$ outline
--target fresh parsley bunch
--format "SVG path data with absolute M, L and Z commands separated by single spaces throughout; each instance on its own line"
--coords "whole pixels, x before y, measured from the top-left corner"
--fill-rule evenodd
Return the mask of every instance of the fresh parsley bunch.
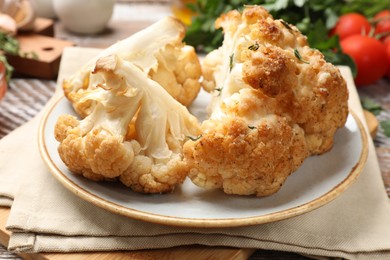
M 16 39 L 9 35 L 2 32 L 0 32 L 0 51 L 2 51 L 2 53 L 0 53 L 0 61 L 4 64 L 6 72 L 6 80 L 9 81 L 12 75 L 14 68 L 9 64 L 5 55 L 6 54 L 18 55 L 19 53 L 20 48 L 19 43 Z

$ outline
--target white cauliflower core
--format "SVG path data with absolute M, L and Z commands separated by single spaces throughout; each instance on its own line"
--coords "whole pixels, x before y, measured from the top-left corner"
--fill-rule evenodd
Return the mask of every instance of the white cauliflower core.
M 198 120 L 188 112 L 187 108 L 174 99 L 162 86 L 145 72 L 145 68 L 154 64 L 158 64 L 158 55 L 145 55 L 136 62 L 132 59 L 126 60 L 125 55 L 113 54 L 99 58 L 88 76 L 88 88 L 78 93 L 78 102 L 82 104 L 90 103 L 88 115 L 82 120 L 70 115 L 64 115 L 59 118 L 55 127 L 55 137 L 60 143 L 58 149 L 61 158 L 71 171 L 93 180 L 111 180 L 118 179 L 135 191 L 147 193 L 163 193 L 172 191 L 178 183 L 182 183 L 187 174 L 188 170 L 183 158 L 182 147 L 188 136 L 197 136 L 199 132 Z
M 185 35 L 185 27 L 177 20 L 171 17 L 167 17 L 104 50 L 96 57 L 83 66 L 79 71 L 64 81 L 63 86 L 65 95 L 71 102 L 74 108 L 80 115 L 85 116 L 89 114 L 95 102 L 81 98 L 85 91 L 93 90 L 95 87 L 94 83 L 90 81 L 91 74 L 96 62 L 99 58 L 115 54 L 124 60 L 131 62 L 145 73 L 152 79 L 157 82 L 167 90 L 169 94 L 181 103 L 186 106 L 190 105 L 197 95 L 200 89 L 200 84 L 199 79 L 201 75 L 200 63 L 193 47 L 184 44 L 182 41 Z

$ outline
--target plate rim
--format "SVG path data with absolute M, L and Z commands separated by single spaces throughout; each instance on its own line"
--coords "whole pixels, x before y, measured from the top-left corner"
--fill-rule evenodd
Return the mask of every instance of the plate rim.
M 351 114 L 357 125 L 362 143 L 362 149 L 358 160 L 349 173 L 343 180 L 327 192 L 316 198 L 310 201 L 294 207 L 262 215 L 256 216 L 237 218 L 215 218 L 211 219 L 203 218 L 188 218 L 169 216 L 146 212 L 126 207 L 105 199 L 89 191 L 78 185 L 66 176 L 58 167 L 51 158 L 44 139 L 45 135 L 45 126 L 50 115 L 55 108 L 65 97 L 63 94 L 58 97 L 53 99 L 46 108 L 40 121 L 38 132 L 38 146 L 41 157 L 52 175 L 65 187 L 77 196 L 84 200 L 108 211 L 117 214 L 131 218 L 152 223 L 180 227 L 203 228 L 215 228 L 234 227 L 249 226 L 268 223 L 290 218 L 307 213 L 320 207 L 334 200 L 355 182 L 360 174 L 363 170 L 367 160 L 368 154 L 368 137 L 364 126 L 359 118 L 353 110 L 349 107 L 349 114 Z

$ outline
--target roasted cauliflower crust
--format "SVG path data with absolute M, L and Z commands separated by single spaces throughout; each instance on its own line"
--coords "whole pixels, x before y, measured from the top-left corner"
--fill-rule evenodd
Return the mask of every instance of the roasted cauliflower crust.
M 69 78 L 65 79 L 62 83 L 62 88 L 65 96 L 71 103 L 74 109 L 81 117 L 85 117 L 91 113 L 92 105 L 95 103 L 91 100 L 87 100 L 81 101 L 83 95 L 87 90 L 87 89 L 91 90 L 93 88 L 89 84 L 89 75 L 90 71 L 86 71 L 84 67 L 81 72 L 77 72 L 78 76 L 74 75 Z
M 222 121 L 216 120 L 207 123 L 207 128 L 201 138 L 195 142 L 189 141 L 184 145 L 184 152 L 191 169 L 189 176 L 195 184 L 207 188 L 222 188 L 228 194 L 266 196 L 278 191 L 286 179 L 302 162 L 306 158 L 307 152 L 302 130 L 298 127 L 291 127 L 285 118 L 273 115 L 262 118 L 255 126 L 248 126 L 246 121 L 238 117 L 227 118 Z M 213 127 L 209 128 L 211 123 Z
M 150 158 L 144 155 L 137 155 L 130 166 L 119 178 L 121 182 L 136 192 L 147 193 L 167 193 L 173 191 L 176 185 L 183 182 L 187 176 L 188 168 L 187 164 L 183 160 L 183 156 L 179 155 L 168 161 L 155 162 Z
M 245 59 L 243 65 L 243 81 L 255 89 L 261 90 L 265 94 L 276 99 L 278 103 L 277 112 L 291 118 L 291 120 L 304 129 L 310 153 L 315 154 L 321 154 L 331 149 L 333 142 L 333 137 L 337 129 L 344 125 L 348 112 L 348 108 L 347 104 L 348 94 L 346 84 L 339 71 L 336 67 L 326 62 L 322 54 L 318 51 L 305 46 L 300 49 L 300 53 L 304 61 L 309 63 L 298 62 L 294 54 L 294 50 L 284 51 L 277 47 L 273 46 L 260 46 L 257 51 L 245 51 L 245 55 L 250 55 L 249 59 Z
M 297 169 L 308 156 L 323 153 L 332 148 L 335 131 L 344 125 L 348 114 L 348 93 L 345 82 L 337 68 L 326 62 L 320 52 L 309 47 L 306 39 L 295 26 L 288 24 L 281 20 L 275 20 L 264 8 L 257 6 L 248 6 L 242 12 L 232 11 L 223 15 L 216 20 L 216 27 L 223 29 L 225 37 L 222 46 L 205 57 L 202 68 L 204 77 L 203 86 L 207 91 L 214 91 L 214 97 L 210 106 L 211 116 L 202 125 L 202 137 L 196 141 L 188 141 L 184 147 L 185 158 L 190 166 L 190 177 L 195 184 L 208 188 L 222 188 L 226 193 L 246 195 L 254 194 L 258 196 L 270 195 L 278 190 L 288 176 Z
M 200 82 L 200 78 L 202 74 L 200 63 L 198 57 L 195 52 L 195 49 L 191 46 L 184 45 L 181 48 L 168 46 L 158 55 L 158 66 L 156 70 L 151 70 L 149 74 L 153 80 L 157 82 L 166 89 L 169 94 L 183 105 L 188 106 L 193 102 L 200 90 L 201 85 Z
M 167 17 L 126 39 L 122 40 L 106 49 L 97 57 L 93 59 L 85 65 L 76 73 L 63 81 L 62 86 L 65 95 L 80 116 L 85 117 L 90 114 L 95 104 L 94 100 L 84 100 L 84 93 L 93 90 L 97 87 L 91 83 L 93 75 L 92 70 L 97 59 L 106 56 L 114 54 L 127 61 L 132 62 L 140 68 L 164 88 L 177 100 L 181 103 L 186 106 L 190 105 L 197 95 L 200 89 L 200 79 L 202 75 L 201 67 L 197 56 L 195 50 L 192 46 L 185 45 L 182 41 L 185 35 L 185 26 L 175 18 Z
M 221 87 L 223 79 L 219 79 L 218 69 L 223 63 L 222 57 L 234 54 L 233 61 L 235 65 L 242 66 L 242 79 L 244 83 L 278 100 L 277 113 L 287 117 L 304 129 L 306 140 L 311 154 L 321 154 L 331 149 L 333 142 L 333 137 L 337 129 L 344 125 L 348 114 L 348 92 L 345 81 L 336 67 L 325 61 L 323 55 L 318 51 L 309 47 L 305 36 L 301 34 L 297 28 L 280 20 L 274 20 L 266 10 L 258 6 L 246 7 L 241 15 L 238 11 L 229 12 L 217 19 L 216 26 L 223 28 L 226 40 L 223 47 L 207 55 L 203 63 L 203 71 L 205 80 L 203 84 L 208 91 Z
M 103 130 L 95 129 L 85 135 L 80 127 L 80 123 L 74 116 L 68 115 L 61 115 L 57 121 L 55 128 L 55 137 L 60 143 L 58 147 L 58 151 L 61 158 L 67 167 L 74 173 L 80 174 L 89 179 L 96 181 L 114 179 L 124 172 L 129 166 L 134 157 L 133 149 L 131 144 L 127 142 L 123 143 L 120 137 L 107 135 Z

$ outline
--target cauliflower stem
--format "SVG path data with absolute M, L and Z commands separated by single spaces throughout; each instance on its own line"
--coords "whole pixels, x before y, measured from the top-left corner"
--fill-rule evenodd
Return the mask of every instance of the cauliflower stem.
M 152 193 L 163 193 L 172 191 L 176 185 L 182 182 L 186 176 L 187 168 L 184 162 L 181 150 L 187 135 L 195 135 L 199 134 L 198 120 L 191 115 L 186 108 L 169 95 L 167 91 L 156 82 L 149 78 L 141 69 L 131 62 L 126 61 L 115 54 L 98 59 L 96 66 L 92 71 L 95 87 L 89 91 L 85 91 L 82 96 L 83 101 L 93 100 L 96 104 L 89 115 L 80 121 L 71 115 L 64 115 L 58 119 L 55 129 L 56 138 L 60 143 L 58 150 L 61 157 L 70 170 L 93 180 L 109 180 L 118 179 L 137 192 Z M 133 139 L 126 139 L 129 129 L 134 129 Z
M 72 104 L 77 113 L 84 117 L 90 113 L 96 103 L 92 100 L 88 100 L 82 99 L 83 92 L 88 91 L 96 87 L 92 79 L 92 71 L 98 59 L 104 57 L 115 54 L 125 60 L 131 62 L 145 73 L 152 79 L 157 82 L 162 86 L 178 101 L 187 106 L 191 104 L 200 90 L 200 84 L 201 70 L 199 60 L 193 47 L 185 45 L 182 41 L 185 34 L 185 28 L 183 24 L 176 19 L 168 17 L 161 20 L 125 39 L 120 41 L 104 50 L 96 57 L 92 59 L 73 75 L 63 82 L 63 88 L 65 95 Z

